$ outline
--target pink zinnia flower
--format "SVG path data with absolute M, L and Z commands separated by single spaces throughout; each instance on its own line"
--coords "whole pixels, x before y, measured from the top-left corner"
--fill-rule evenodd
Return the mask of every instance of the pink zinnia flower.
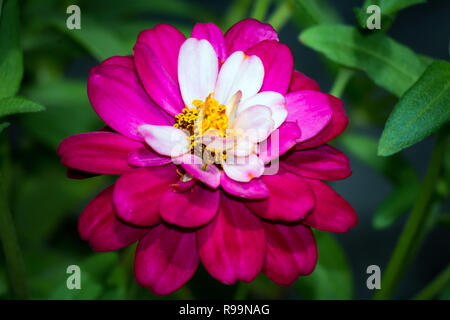
M 196 24 L 189 39 L 171 25 L 162 24 L 139 33 L 133 56 L 109 58 L 91 70 L 88 82 L 88 95 L 93 108 L 109 128 L 94 132 L 78 134 L 65 139 L 57 149 L 62 161 L 74 176 L 85 173 L 120 175 L 115 184 L 107 188 L 88 204 L 79 220 L 79 234 L 97 251 L 117 250 L 139 241 L 135 257 L 135 275 L 138 283 L 159 295 L 169 294 L 184 285 L 192 276 L 200 262 L 213 277 L 227 285 L 238 281 L 251 282 L 261 271 L 278 284 L 288 285 L 313 271 L 317 260 L 317 250 L 311 227 L 332 232 L 345 232 L 357 224 L 357 217 L 351 206 L 322 180 L 337 180 L 347 178 L 351 173 L 347 156 L 326 143 L 344 131 L 348 121 L 340 99 L 321 92 L 316 82 L 293 69 L 293 58 L 288 46 L 279 43 L 277 34 L 271 26 L 248 18 L 236 24 L 225 35 L 212 23 Z M 271 160 L 280 160 L 277 174 L 263 174 Z

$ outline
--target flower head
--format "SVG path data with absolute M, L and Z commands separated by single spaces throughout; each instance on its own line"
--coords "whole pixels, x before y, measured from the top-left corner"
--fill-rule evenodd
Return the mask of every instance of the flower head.
M 248 18 L 232 26 L 225 35 L 212 23 L 196 24 L 189 39 L 172 26 L 162 24 L 139 33 L 133 56 L 109 58 L 91 70 L 88 82 L 88 96 L 94 109 L 107 125 L 108 129 L 71 136 L 60 144 L 58 151 L 63 163 L 73 172 L 120 175 L 117 181 L 98 195 L 84 210 L 79 221 L 79 234 L 97 251 L 117 250 L 138 241 L 135 259 L 135 273 L 138 283 L 161 295 L 168 294 L 178 289 L 190 279 L 200 262 L 213 277 L 226 284 L 242 281 L 251 282 L 261 271 L 278 284 L 289 285 L 299 277 L 313 272 L 317 258 L 317 250 L 311 227 L 332 232 L 346 232 L 357 223 L 356 214 L 349 204 L 321 180 L 342 180 L 351 174 L 347 157 L 336 149 L 325 144 L 346 129 L 347 120 L 341 100 L 321 92 L 316 83 L 293 68 L 293 57 L 288 47 L 279 42 L 277 34 L 271 26 Z

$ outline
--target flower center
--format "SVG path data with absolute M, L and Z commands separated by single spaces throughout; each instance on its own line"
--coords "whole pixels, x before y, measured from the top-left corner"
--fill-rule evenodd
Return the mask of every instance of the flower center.
M 219 163 L 227 157 L 225 151 L 218 151 L 205 145 L 205 140 L 217 137 L 225 138 L 227 136 L 228 120 L 226 112 L 226 106 L 220 103 L 213 97 L 213 93 L 210 93 L 205 101 L 199 100 L 194 100 L 192 103 L 196 108 L 184 108 L 181 113 L 175 116 L 175 122 L 174 127 L 188 131 L 190 135 L 191 145 L 191 151 L 195 154 L 201 157 L 208 162 L 212 162 Z

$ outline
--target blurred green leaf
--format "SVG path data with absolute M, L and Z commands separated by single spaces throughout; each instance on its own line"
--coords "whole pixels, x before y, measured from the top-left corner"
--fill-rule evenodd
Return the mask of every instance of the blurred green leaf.
M 265 275 L 261 273 L 257 276 L 255 280 L 248 284 L 250 293 L 256 299 L 278 299 L 283 296 L 283 294 L 286 289 L 285 287 L 280 286 L 276 284 Z
M 49 299 L 77 300 L 81 299 L 84 300 L 95 299 L 99 298 L 105 288 L 105 281 L 113 268 L 118 264 L 118 256 L 116 252 L 109 252 L 103 253 L 94 254 L 79 263 L 74 262 L 73 264 L 80 266 L 81 280 L 81 289 L 77 290 L 77 289 L 72 290 L 68 289 L 66 283 L 67 279 L 70 275 L 66 273 L 66 269 L 63 269 L 64 273 L 64 277 L 49 295 Z
M 439 300 L 450 300 L 450 281 L 445 287 L 439 296 Z
M 390 194 L 376 211 L 373 218 L 373 224 L 374 228 L 379 229 L 384 229 L 390 226 L 401 216 L 406 213 L 410 209 L 416 198 L 420 187 L 420 183 L 413 183 L 400 185 Z
M 31 116 L 25 115 L 20 117 L 25 129 L 32 133 L 34 137 L 40 140 L 53 150 L 56 150 L 57 145 L 68 136 L 82 132 L 90 131 L 98 129 L 104 125 L 90 106 L 86 91 L 86 83 L 82 81 L 59 79 L 59 80 L 45 85 L 32 87 L 25 91 L 25 94 L 34 101 L 38 101 L 46 106 L 46 111 Z
M 36 112 L 45 110 L 45 107 L 37 103 L 32 101 L 25 98 L 16 96 L 17 97 L 9 97 L 0 99 L 0 117 L 2 117 L 14 114 L 21 113 Z
M 101 61 L 102 61 L 112 56 L 132 54 L 131 53 L 132 48 L 127 48 L 121 40 L 112 32 L 101 24 L 96 22 L 95 18 L 83 14 L 81 21 L 81 29 L 77 30 L 77 29 L 72 30 L 68 29 L 65 23 L 65 20 L 58 19 L 52 20 L 53 25 L 58 28 L 61 32 L 65 33 L 82 46 L 94 57 Z
M 94 300 L 100 297 L 103 290 L 102 285 L 94 278 L 91 275 L 88 271 L 82 271 L 82 280 L 81 289 L 76 289 L 70 290 L 68 289 L 65 281 L 61 281 L 51 293 L 48 297 L 48 299 L 53 300 Z
M 296 0 L 294 1 L 297 6 L 297 8 L 293 14 L 294 21 L 298 24 L 303 28 L 305 28 L 320 24 L 336 24 L 341 22 L 343 20 L 341 18 L 335 9 L 330 3 L 329 1 L 323 0 Z
M 252 5 L 252 0 L 234 0 L 229 4 L 223 20 L 222 30 L 226 30 L 239 21 L 246 18 L 250 9 L 251 3 Z
M 396 185 L 400 185 L 406 183 L 410 184 L 419 182 L 418 176 L 412 167 L 401 155 L 397 155 L 388 158 L 377 156 L 377 140 L 374 138 L 366 135 L 353 133 L 345 133 L 339 139 L 339 143 L 343 145 L 345 149 L 351 153 L 361 161 L 387 178 Z
M 0 123 L 0 132 L 1 132 L 11 124 L 7 122 L 3 122 L 5 123 Z
M 383 202 L 378 208 L 374 214 L 372 223 L 375 229 L 380 229 L 386 228 L 391 225 L 410 208 L 416 197 L 420 183 L 418 176 L 411 165 L 399 154 L 389 158 L 377 156 L 377 142 L 375 138 L 360 134 L 348 133 L 340 136 L 339 143 L 348 151 L 358 159 L 384 176 L 395 185 L 394 190 Z
M 399 96 L 400 96 L 417 80 L 424 70 L 425 66 L 414 52 L 390 38 L 382 34 L 375 34 L 363 36 L 358 30 L 353 27 L 342 25 L 320 25 L 309 28 L 300 35 L 300 40 L 306 45 L 320 52 L 333 61 L 346 66 L 359 69 L 364 70 L 373 81 L 387 90 Z
M 18 0 L 5 0 L 1 11 L 0 20 L 0 98 L 9 97 L 15 95 L 20 86 L 23 74 L 23 62 L 22 53 L 20 48 L 19 31 L 19 19 Z
M 422 140 L 435 131 L 450 119 L 450 63 L 443 61 L 437 61 L 429 66 L 420 78 L 400 100 L 393 110 L 387 121 L 381 137 L 378 148 L 378 155 L 389 156 Z
M 39 171 L 21 179 L 18 186 L 19 191 L 14 208 L 17 231 L 20 238 L 30 246 L 36 246 L 49 239 L 53 232 L 57 231 L 61 221 L 71 214 L 78 215 L 86 201 L 94 195 L 105 183 L 105 177 L 97 177 L 84 180 L 73 180 L 66 178 L 65 169 L 62 165 L 52 166 L 48 164 L 39 166 Z
M 8 287 L 6 273 L 4 269 L 0 265 L 0 297 L 4 297 L 8 292 Z M 0 1 L 0 8 L 1 6 L 1 0 Z
M 327 299 L 340 300 L 352 298 L 353 284 L 350 268 L 344 252 L 340 246 L 331 236 L 324 232 L 318 231 L 314 231 L 318 249 L 318 261 L 315 269 L 311 275 L 301 278 L 293 285 L 302 299 Z
M 146 14 L 151 14 L 155 16 L 161 16 L 175 18 L 190 18 L 194 21 L 218 21 L 215 13 L 210 10 L 205 3 L 199 3 L 195 1 L 174 0 L 166 1 L 133 0 L 128 2 L 124 5 L 123 0 L 98 0 L 94 1 L 88 0 L 82 0 L 80 6 L 81 8 L 85 8 L 85 11 L 91 13 L 95 13 L 96 17 L 106 20 L 112 16 L 116 16 L 122 20 L 126 17 L 131 17 L 131 20 Z M 108 7 L 108 11 L 104 9 Z
M 393 14 L 397 12 L 410 6 L 412 6 L 421 3 L 426 3 L 426 0 L 380 0 L 380 7 L 382 11 L 386 14 Z
M 448 214 L 444 214 L 436 218 L 436 224 L 442 227 L 444 227 L 450 230 L 450 214 L 446 213 Z

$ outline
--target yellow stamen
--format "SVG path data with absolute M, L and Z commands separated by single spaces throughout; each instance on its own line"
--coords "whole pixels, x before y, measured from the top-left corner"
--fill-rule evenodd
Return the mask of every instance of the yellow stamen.
M 181 113 L 175 116 L 175 122 L 174 127 L 187 130 L 190 134 L 190 142 L 191 150 L 194 151 L 195 149 L 203 151 L 206 149 L 202 142 L 202 137 L 209 135 L 213 132 L 215 136 L 219 136 L 224 138 L 228 135 L 226 133 L 228 126 L 228 118 L 226 112 L 226 106 L 220 103 L 213 97 L 213 93 L 210 93 L 205 101 L 195 100 L 192 103 L 196 108 L 184 108 Z M 205 150 L 208 152 L 208 156 L 212 162 L 217 162 L 225 158 L 226 156 L 224 152 L 216 152 L 213 150 Z

